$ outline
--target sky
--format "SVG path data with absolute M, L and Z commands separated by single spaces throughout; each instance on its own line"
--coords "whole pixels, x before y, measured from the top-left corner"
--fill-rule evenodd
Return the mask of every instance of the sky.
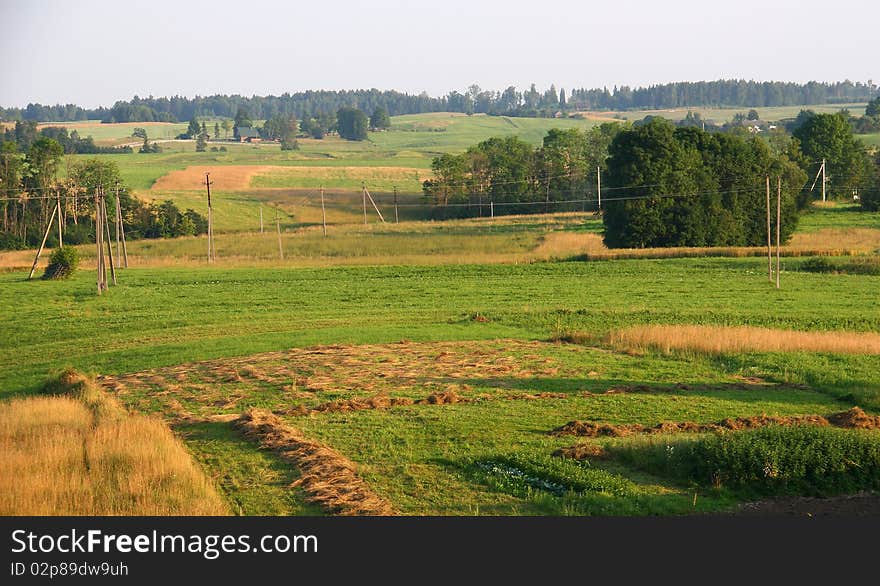
M 664 2 L 536 0 L 411 2 L 391 0 L 306 2 L 145 0 L 0 0 L 0 106 L 71 103 L 91 108 L 131 97 L 224 94 L 265 95 L 314 89 L 389 89 L 438 96 L 476 84 L 484 89 L 501 90 L 509 86 L 548 88 L 645 86 L 657 83 L 737 78 L 761 81 L 880 81 L 876 36 L 880 13 L 880 0 L 852 0 L 840 6 L 826 1 L 668 1 Z

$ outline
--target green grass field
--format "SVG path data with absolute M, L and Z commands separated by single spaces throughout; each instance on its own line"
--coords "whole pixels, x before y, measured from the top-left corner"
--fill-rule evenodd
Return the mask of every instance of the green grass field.
M 221 141 L 208 146 L 226 146 L 227 152 L 212 152 L 196 153 L 194 143 L 180 142 L 162 143 L 163 152 L 158 154 L 98 155 L 117 163 L 128 186 L 136 190 L 147 190 L 161 175 L 193 165 L 243 165 L 387 167 L 405 167 L 415 169 L 428 169 L 433 157 L 446 152 L 459 152 L 480 141 L 495 136 L 517 135 L 530 143 L 539 144 L 549 128 L 592 127 L 596 122 L 588 120 L 558 119 L 529 119 L 440 113 L 393 117 L 390 131 L 370 133 L 368 141 L 348 141 L 332 136 L 319 140 L 299 139 L 300 150 L 281 152 L 279 144 L 240 144 Z M 103 141 L 128 142 L 134 124 L 105 125 L 88 124 L 77 129 L 84 135 L 91 134 Z M 170 138 L 186 130 L 179 125 L 157 125 L 146 128 L 151 139 Z M 290 181 L 280 185 L 268 181 L 253 187 L 320 187 L 321 180 Z M 330 175 L 324 183 L 327 188 L 359 188 L 359 181 L 352 182 Z M 418 182 L 410 182 L 398 187 L 411 191 L 419 188 Z M 390 189 L 394 185 L 381 183 L 376 189 Z M 70 157 L 74 160 L 89 156 L 81 155 Z
M 768 287 L 760 258 L 546 263 L 515 265 L 456 265 L 440 267 L 351 267 L 304 269 L 130 269 L 120 274 L 121 284 L 102 297 L 95 296 L 91 273 L 82 272 L 69 282 L 27 282 L 19 271 L 0 275 L 2 343 L 0 385 L 6 397 L 31 392 L 50 373 L 67 365 L 102 374 L 124 374 L 206 360 L 324 344 L 391 344 L 370 350 L 359 368 L 343 357 L 294 368 L 291 380 L 222 383 L 211 376 L 211 365 L 192 367 L 185 381 L 131 389 L 120 397 L 133 408 L 167 416 L 239 511 L 246 514 L 315 513 L 306 501 L 280 488 L 290 474 L 271 453 L 257 452 L 225 424 L 174 419 L 180 408 L 202 417 L 257 407 L 283 411 L 295 405 L 372 394 L 390 383 L 389 393 L 417 397 L 454 383 L 464 397 L 486 397 L 476 402 L 445 406 L 423 405 L 284 419 L 355 461 L 369 485 L 404 514 L 622 514 L 692 512 L 692 493 L 685 487 L 614 462 L 579 463 L 548 458 L 551 451 L 574 441 L 547 436 L 546 431 L 573 419 L 592 418 L 612 423 L 655 423 L 666 420 L 712 421 L 731 416 L 825 414 L 855 405 L 880 408 L 880 357 L 810 354 L 632 355 L 595 347 L 547 343 L 553 336 L 573 331 L 601 334 L 627 325 L 649 323 L 743 324 L 807 330 L 880 331 L 880 307 L 874 300 L 879 277 L 785 272 L 781 292 Z M 508 482 L 479 466 L 513 458 L 526 467 L 583 489 L 560 496 Z M 285 388 L 316 368 L 330 368 L 339 381 L 300 401 Z M 408 353 L 422 351 L 432 355 L 461 354 L 448 374 L 407 362 Z M 390 359 L 418 372 L 408 386 L 397 386 L 379 376 Z M 724 508 L 742 497 L 724 490 L 701 494 L 697 511 Z M 509 400 L 510 393 L 560 393 L 559 399 Z M 617 388 L 643 388 L 639 392 L 595 397 L 582 395 Z M 463 341 L 450 347 L 432 347 L 435 341 Z M 517 365 L 517 370 L 497 372 L 498 363 Z M 480 363 L 495 374 L 480 375 Z
M 635 110 L 620 112 L 612 112 L 611 115 L 617 115 L 627 120 L 632 121 L 640 120 L 648 115 L 659 116 L 675 121 L 684 119 L 689 111 L 698 112 L 705 121 L 720 124 L 732 121 L 737 112 L 745 114 L 752 108 L 747 107 L 737 108 L 717 108 L 696 107 L 656 110 Z M 818 113 L 835 113 L 843 109 L 848 109 L 853 116 L 863 116 L 866 103 L 847 103 L 845 104 L 829 104 L 794 106 L 786 106 L 755 108 L 759 113 L 761 120 L 772 122 L 790 118 L 795 118 L 801 110 L 812 110 Z
M 69 281 L 26 280 L 32 251 L 0 254 L 0 400 L 35 393 L 49 376 L 68 366 L 92 373 L 132 411 L 161 415 L 184 441 L 236 515 L 326 515 L 311 499 L 300 468 L 237 431 L 230 421 L 251 408 L 271 411 L 281 423 L 338 452 L 375 494 L 400 514 L 592 515 L 679 514 L 721 511 L 765 495 L 759 483 L 734 486 L 663 472 L 663 450 L 709 445 L 714 434 L 655 434 L 588 438 L 553 435 L 549 432 L 575 419 L 603 425 L 713 424 L 728 418 L 828 416 L 856 406 L 880 414 L 880 353 L 863 352 L 662 350 L 614 343 L 610 334 L 641 325 L 742 326 L 821 333 L 847 339 L 880 334 L 879 275 L 805 271 L 809 258 L 783 257 L 780 290 L 767 283 L 766 259 L 748 250 L 730 250 L 729 257 L 578 261 L 601 250 L 601 219 L 584 212 L 427 222 L 422 208 L 403 206 L 401 224 L 381 224 L 372 210 L 364 227 L 357 179 L 369 171 L 380 187 L 373 194 L 387 220 L 394 214 L 390 192 L 403 170 L 425 170 L 436 153 L 460 150 L 491 135 L 517 134 L 536 144 L 550 126 L 589 125 L 596 121 L 532 120 L 436 114 L 395 118 L 393 128 L 362 143 L 303 140 L 299 151 L 282 152 L 277 145 L 228 145 L 229 152 L 195 153 L 190 143 L 170 143 L 161 155 L 110 155 L 137 194 L 204 211 L 203 193 L 181 175 L 163 177 L 191 166 L 261 165 L 252 175 L 215 172 L 216 181 L 247 182 L 234 189 L 215 184 L 218 264 L 205 263 L 205 238 L 130 241 L 132 268 L 119 271 L 119 285 L 96 296 L 92 247 L 82 246 L 83 268 Z M 879 252 L 880 215 L 841 204 L 805 212 L 787 253 L 820 250 L 852 255 L 832 262 L 875 261 Z M 328 236 L 324 238 L 313 170 L 295 167 L 326 167 Z M 554 451 L 575 444 L 588 445 L 592 455 L 582 460 L 554 457 Z M 782 434 L 766 457 L 793 453 Z M 284 260 L 279 260 L 274 208 L 278 207 Z M 781 495 L 814 493 L 810 486 L 785 486 Z M 825 462 L 821 442 L 807 447 L 813 461 Z M 878 480 L 872 471 L 855 489 L 876 489 Z M 858 437 L 872 446 L 878 431 L 867 431 Z M 418 193 L 402 195 L 403 205 L 420 202 Z M 822 477 L 823 486 L 845 486 L 836 479 Z M 150 189 L 159 177 L 172 188 Z M 266 232 L 258 232 L 261 208 Z

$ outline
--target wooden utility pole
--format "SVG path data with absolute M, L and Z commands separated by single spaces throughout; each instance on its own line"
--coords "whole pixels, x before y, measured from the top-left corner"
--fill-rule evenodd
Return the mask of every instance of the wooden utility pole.
M 393 187 L 394 199 L 395 221 L 395 223 L 399 223 L 398 206 L 398 190 L 396 186 Z
M 102 196 L 101 201 L 101 206 L 102 222 L 105 227 L 106 243 L 113 285 L 117 285 L 117 281 L 115 269 L 115 264 L 112 249 L 112 240 L 111 240 L 109 223 L 106 210 L 106 202 L 105 197 Z
M 321 202 L 322 216 L 322 224 L 323 236 L 325 237 L 327 236 L 326 219 L 325 205 L 324 194 L 324 188 L 325 187 L 321 186 L 320 191 Z
M 362 189 L 363 207 L 363 211 L 364 225 L 368 224 L 367 223 L 366 197 L 366 192 L 367 194 L 365 183 L 362 183 Z
M 63 247 L 63 220 L 60 193 L 56 186 L 56 203 L 58 219 L 58 232 L 59 248 Z
M 127 249 L 124 230 L 124 226 L 120 200 L 117 192 L 117 194 L 115 210 L 118 233 L 118 237 L 121 236 L 123 268 L 128 268 L 128 264 Z M 119 256 L 119 252 L 117 249 L 117 256 Z
M 601 210 L 601 167 L 597 166 L 597 183 L 598 205 L 598 209 Z
M 490 200 L 490 217 L 493 218 L 494 218 L 494 200 Z
M 116 264 L 118 265 L 122 258 L 121 251 L 119 211 L 120 210 L 119 195 L 119 183 L 117 179 L 115 186 L 115 195 L 114 218 L 115 229 L 116 249 Z
M 773 278 L 772 261 L 771 227 L 770 187 L 769 174 L 766 178 L 766 207 L 767 229 L 767 241 L 768 263 L 768 280 L 772 283 Z
M 825 202 L 826 200 L 826 159 L 823 158 L 822 163 L 821 169 L 822 175 L 822 201 Z
M 38 263 L 40 257 L 45 245 L 49 232 L 51 231 L 52 223 L 58 210 L 57 206 L 53 211 L 48 223 L 40 246 L 34 260 L 28 279 L 32 279 Z
M 212 183 L 209 179 L 210 172 L 205 172 L 205 182 L 207 193 L 208 217 L 208 262 L 213 263 L 215 259 L 213 236 L 213 222 L 212 205 L 210 187 Z
M 372 205 L 383 223 L 385 223 L 384 217 L 382 215 L 380 211 L 368 190 L 364 186 L 364 191 L 366 195 L 369 199 Z
M 278 210 L 276 207 L 275 213 L 276 225 L 278 238 L 279 256 L 283 262 L 283 253 L 282 240 L 280 226 L 280 219 L 278 214 Z
M 781 177 L 778 177 L 777 190 L 777 214 L 776 237 L 776 288 L 780 289 L 780 243 L 781 221 Z
M 97 288 L 99 296 L 106 287 L 106 283 L 104 270 L 103 241 L 103 231 L 101 223 L 101 216 L 99 198 L 99 189 L 96 189 L 94 201 L 95 211 L 95 226 L 96 248 L 97 280 Z
M 549 214 L 550 202 L 550 180 L 549 175 L 546 182 L 545 199 L 545 214 Z

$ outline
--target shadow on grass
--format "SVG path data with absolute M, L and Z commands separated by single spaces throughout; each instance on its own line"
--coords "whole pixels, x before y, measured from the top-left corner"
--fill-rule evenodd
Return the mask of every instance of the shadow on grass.
M 300 476 L 299 471 L 270 451 L 263 450 L 236 432 L 229 423 L 216 422 L 176 423 L 172 429 L 186 444 L 230 505 L 231 510 L 237 515 L 308 515 L 313 516 L 326 514 L 318 507 L 308 502 L 302 490 L 291 486 Z

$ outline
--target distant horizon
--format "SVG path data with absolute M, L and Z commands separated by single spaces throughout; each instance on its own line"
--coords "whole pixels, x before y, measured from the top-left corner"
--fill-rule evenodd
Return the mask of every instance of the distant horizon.
M 51 103 L 32 100 L 24 103 L 14 104 L 0 103 L 0 108 L 25 108 L 32 103 L 44 106 L 73 105 L 89 110 L 112 107 L 116 102 L 130 102 L 136 97 L 140 99 L 169 99 L 174 98 L 193 99 L 214 96 L 239 96 L 245 98 L 262 98 L 311 92 L 350 92 L 363 91 L 396 92 L 416 97 L 424 93 L 433 98 L 442 98 L 455 91 L 465 93 L 470 86 L 462 88 L 453 88 L 439 94 L 433 94 L 426 91 L 409 91 L 393 88 L 371 87 L 312 88 L 289 90 L 277 93 L 240 92 L 220 93 L 168 94 L 163 95 L 151 94 L 141 95 L 136 93 L 128 97 L 119 97 L 107 102 L 101 102 L 94 104 L 87 104 L 64 100 Z M 739 81 L 759 83 L 777 83 L 803 85 L 814 83 L 830 85 L 849 82 L 853 84 L 873 85 L 876 92 L 880 87 L 872 78 L 862 79 L 840 79 L 826 80 L 812 79 L 804 81 L 777 79 L 758 80 L 753 78 L 718 78 L 716 79 L 704 79 L 674 80 L 635 85 L 619 84 L 607 84 L 590 86 L 584 85 L 563 86 L 553 83 L 543 87 L 535 84 L 538 91 L 544 91 L 552 85 L 558 90 L 586 89 L 591 90 L 607 88 L 612 95 L 622 88 L 635 90 L 680 83 L 693 83 L 727 81 Z M 502 92 L 513 84 L 502 87 L 480 87 L 482 91 Z M 519 91 L 527 90 L 531 86 L 531 82 L 523 86 L 512 85 Z M 469 85 L 480 85 L 476 82 Z M 729 106 L 734 109 L 739 106 Z

